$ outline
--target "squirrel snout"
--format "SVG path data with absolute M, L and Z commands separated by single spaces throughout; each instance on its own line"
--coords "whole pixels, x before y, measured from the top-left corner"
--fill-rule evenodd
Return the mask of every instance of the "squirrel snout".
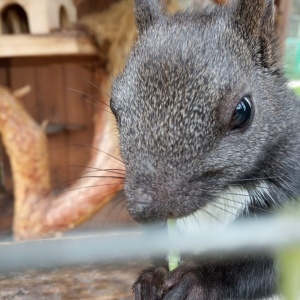
M 140 223 L 158 223 L 167 219 L 173 216 L 171 209 L 166 203 L 168 201 L 160 201 L 160 199 L 152 193 L 145 191 L 140 188 L 135 189 L 137 190 L 131 191 L 127 191 L 126 196 L 127 194 L 127 207 L 128 211 L 133 218 L 135 220 Z
M 130 214 L 135 220 L 139 222 L 144 223 L 143 220 L 149 218 L 150 212 L 151 210 L 152 212 L 153 202 L 153 197 L 149 194 L 144 191 L 140 188 L 138 188 L 133 191 L 131 190 L 127 190 L 127 208 Z

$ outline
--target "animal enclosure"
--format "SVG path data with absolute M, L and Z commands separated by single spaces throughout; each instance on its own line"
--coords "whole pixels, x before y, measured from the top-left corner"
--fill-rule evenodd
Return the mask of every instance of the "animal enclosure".
M 50 21 L 42 26 L 32 25 L 30 12 L 36 12 L 36 8 L 31 8 L 27 5 L 35 0 L 12 1 L 0 0 L 0 14 L 1 18 L 0 37 L 0 85 L 17 92 L 25 86 L 30 86 L 30 92 L 19 98 L 29 116 L 37 123 L 47 138 L 47 150 L 49 154 L 49 170 L 52 189 L 50 195 L 54 198 L 70 188 L 75 180 L 84 176 L 91 177 L 95 175 L 93 167 L 90 163 L 100 151 L 98 147 L 99 137 L 97 129 L 98 124 L 105 128 L 106 117 L 110 122 L 112 118 L 107 105 L 110 92 L 110 81 L 122 68 L 129 49 L 136 37 L 136 29 L 132 17 L 132 1 L 85 0 L 63 1 L 44 1 L 44 5 L 55 3 L 51 10 L 55 17 L 42 13 L 43 21 Z M 22 243 L 15 243 L 10 239 L 0 246 L 0 256 L 7 258 L 16 257 L 14 270 L 24 268 L 25 272 L 20 272 L 0 275 L 0 297 L 31 299 L 58 295 L 63 298 L 92 299 L 132 299 L 130 286 L 144 264 L 144 260 L 121 267 L 115 265 L 116 257 L 108 259 L 109 266 L 92 266 L 98 262 L 104 263 L 100 256 L 82 263 L 77 255 L 79 267 L 73 262 L 67 267 L 55 261 L 55 257 L 49 253 L 48 260 L 44 265 L 52 270 L 39 269 L 32 271 L 38 265 L 23 265 L 17 257 L 23 257 L 25 262 L 27 250 L 35 248 L 35 242 Z M 124 210 L 124 203 L 119 198 L 112 201 L 101 210 L 98 216 L 94 217 L 99 205 L 94 205 L 91 217 L 80 229 L 86 234 L 73 237 L 60 237 L 64 230 L 71 229 L 83 220 L 79 218 L 54 230 L 48 228 L 51 235 L 56 235 L 56 239 L 37 242 L 42 245 L 49 245 L 49 249 L 59 249 L 59 256 L 67 252 L 74 239 L 76 247 L 80 244 L 90 243 L 84 239 L 95 229 L 102 229 L 112 225 L 123 227 L 132 221 Z M 1 149 L 1 174 L 0 227 L 4 237 L 11 237 L 15 211 L 12 204 L 16 198 L 16 181 L 13 177 L 13 168 L 9 160 L 9 155 L 3 142 Z M 283 52 L 287 29 L 289 10 L 289 0 L 276 1 L 277 8 L 276 27 L 279 34 Z M 184 6 L 185 1 L 167 1 L 172 11 Z M 44 236 L 45 232 L 41 230 L 38 234 L 30 236 L 15 234 L 19 238 Z M 113 174 L 123 178 L 125 169 L 118 170 L 112 169 Z M 22 234 L 30 232 L 32 223 L 22 227 Z M 39 281 L 42 287 L 39 291 L 35 287 L 37 277 L 44 278 Z M 105 235 L 95 236 L 102 244 L 106 244 Z M 32 206 L 26 217 L 34 214 L 36 206 Z M 135 233 L 131 233 L 124 243 L 129 244 Z M 20 288 L 16 285 L 20 277 L 25 286 Z M 104 160 L 111 161 L 110 153 L 105 153 Z M 107 137 L 109 132 L 103 130 L 100 135 Z M 68 207 L 76 206 L 77 197 Z M 122 264 L 128 260 L 120 254 Z M 112 183 L 122 187 L 121 180 Z M 120 243 L 116 245 L 121 253 L 122 247 Z M 37 250 L 36 255 L 38 261 L 40 257 Z M 84 184 L 76 189 L 84 189 Z M 57 242 L 63 245 L 56 248 Z M 91 289 L 85 287 L 92 283 Z M 40 251 L 45 254 L 43 246 Z M 285 246 L 291 245 L 289 240 Z M 78 283 L 78 289 L 73 289 Z M 109 144 L 108 138 L 104 141 Z M 141 244 L 147 241 L 142 239 Z M 44 260 L 48 259 L 41 254 Z

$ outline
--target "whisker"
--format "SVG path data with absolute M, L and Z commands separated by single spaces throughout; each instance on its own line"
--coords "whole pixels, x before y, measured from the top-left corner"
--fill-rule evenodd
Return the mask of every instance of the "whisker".
M 222 224 L 225 223 L 223 222 L 216 217 L 214 215 L 207 211 L 203 208 L 201 208 L 202 211 L 206 213 L 218 222 Z
M 74 181 L 88 178 L 109 178 L 114 179 L 125 180 L 125 177 L 113 176 L 81 176 L 79 177 L 74 178 L 64 181 L 64 182 L 59 184 L 54 187 L 54 190 L 62 187 Z
M 77 199 L 73 202 L 80 201 L 92 198 L 103 194 L 107 192 L 100 192 L 102 193 L 97 193 L 93 195 L 86 197 L 78 199 Z M 116 194 L 118 191 L 115 191 Z
M 82 165 L 70 165 L 65 167 L 73 167 L 84 168 L 91 169 L 95 171 L 115 171 L 124 172 L 125 174 L 125 170 L 119 169 L 103 169 L 95 167 L 86 166 Z
M 240 182 L 246 182 L 250 181 L 249 182 L 258 180 L 262 180 L 275 179 L 281 178 L 281 176 L 271 176 L 267 177 L 262 177 L 248 178 L 232 180 L 209 180 L 209 182 L 217 182 L 221 184 L 224 183 L 235 183 L 233 184 Z
M 123 175 L 124 177 L 125 173 L 120 172 L 107 169 L 100 169 L 98 170 L 93 170 L 84 172 L 83 175 L 92 173 L 103 172 L 108 172 L 114 174 Z
M 86 98 L 83 98 L 81 99 L 88 103 L 104 111 L 113 115 L 114 114 L 110 111 L 112 110 L 107 110 L 102 107 L 102 106 L 95 103 L 91 101 Z M 91 98 L 94 100 L 94 96 L 88 94 L 78 90 L 70 88 L 65 88 L 68 90 L 79 93 L 84 96 Z M 98 101 L 104 105 L 108 106 L 109 107 L 107 104 L 99 100 Z
M 273 213 L 274 215 L 274 212 L 270 210 L 264 209 L 257 206 L 252 205 L 250 204 L 246 204 L 242 202 L 231 199 L 229 199 L 222 197 L 218 197 L 221 199 L 240 204 L 246 207 L 250 207 L 256 209 L 269 213 Z M 230 206 L 229 204 L 225 204 L 229 207 L 235 208 L 233 207 L 235 206 Z M 218 202 L 217 200 L 216 202 Z
M 201 189 L 197 189 L 200 191 L 210 195 L 219 195 L 220 193 L 224 195 L 229 195 L 242 196 L 246 197 L 250 195 L 249 194 L 245 194 L 230 192 L 225 191 L 227 190 L 223 191 L 219 191 L 213 192 L 207 190 Z
M 246 204 L 242 202 L 235 200 L 227 198 L 217 195 L 217 199 L 221 199 L 226 200 L 230 202 L 238 203 L 245 206 L 245 207 L 249 207 L 266 212 L 271 213 L 275 213 L 270 210 L 264 209 L 260 207 L 249 204 Z M 189 196 L 196 197 L 201 197 L 201 195 L 197 195 L 189 194 Z M 229 207 L 235 208 L 233 207 L 235 206 L 229 206 L 231 205 L 225 204 Z M 210 195 L 214 195 L 216 194 L 211 194 L 207 193 L 206 194 Z M 207 203 L 210 204 L 211 204 L 211 202 Z M 248 196 L 250 197 L 249 194 Z M 219 201 L 214 201 L 217 202 Z
M 118 212 L 117 217 L 117 224 L 118 224 L 120 217 L 120 215 L 126 205 L 126 201 L 121 207 Z
M 103 184 L 88 186 L 81 187 L 75 188 L 67 189 L 63 190 L 67 192 L 70 191 L 79 190 L 84 189 L 96 187 L 107 186 L 112 186 L 120 184 L 119 182 L 115 183 L 107 184 Z
M 117 161 L 121 162 L 122 164 L 122 166 L 124 166 L 124 162 L 120 159 L 104 151 L 100 149 L 98 149 L 94 147 L 92 147 L 93 149 L 98 151 L 104 154 L 105 154 L 110 157 L 116 160 Z
M 122 179 L 122 180 L 126 178 L 124 177 L 118 176 L 102 175 L 97 176 L 95 175 L 96 176 L 90 175 L 86 176 L 82 176 L 68 180 L 70 181 L 82 179 L 89 178 L 103 178 L 118 179 Z
M 102 91 L 101 87 L 97 85 L 93 82 L 84 77 L 81 77 L 82 79 L 89 83 L 93 86 L 95 87 L 100 91 Z
M 79 90 L 73 88 L 67 87 L 64 89 L 78 93 L 84 96 L 86 96 L 93 99 L 95 98 L 94 96 Z
M 94 209 L 93 209 L 91 214 L 90 215 L 89 219 L 87 221 L 87 229 L 88 231 L 90 227 L 93 220 L 99 211 L 100 211 L 98 207 L 94 207 Z
M 209 205 L 211 205 L 219 209 L 231 214 L 235 216 L 236 217 L 239 215 L 235 213 L 225 209 L 225 208 L 220 207 L 216 205 L 213 203 L 209 203 Z
M 125 206 L 126 204 L 126 198 L 124 197 L 120 197 L 120 199 L 117 199 L 114 204 L 113 206 L 112 204 L 112 206 L 107 213 L 103 221 L 103 223 L 106 223 L 109 216 L 117 206 L 119 206 L 124 200 L 125 202 Z
M 97 148 L 90 145 L 78 144 L 73 144 L 69 146 L 77 147 L 81 147 L 88 148 L 92 150 L 94 150 L 98 152 L 100 152 L 106 155 L 111 158 L 112 158 L 116 161 L 120 162 L 122 166 L 124 166 L 124 162 L 120 159 L 111 154 L 108 153 L 102 150 Z
M 244 184 L 240 183 L 240 184 L 235 183 L 231 185 L 232 187 L 236 186 L 240 187 L 241 185 L 243 188 Z M 263 189 L 268 190 L 269 188 L 265 186 L 259 186 L 259 189 Z M 254 188 L 249 188 L 252 189 Z
M 95 83 L 91 81 L 86 78 L 82 77 L 83 81 L 84 80 L 93 86 L 100 91 L 105 93 L 105 95 L 109 98 L 111 98 L 111 95 L 107 92 L 109 91 L 104 91 L 104 89 L 100 86 L 96 85 Z M 110 107 L 109 105 L 104 102 L 100 101 L 103 103 L 109 107 Z

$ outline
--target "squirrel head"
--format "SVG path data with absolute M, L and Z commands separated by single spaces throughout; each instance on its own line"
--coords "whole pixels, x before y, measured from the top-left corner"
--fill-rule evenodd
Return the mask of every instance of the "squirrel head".
M 147 222 L 187 216 L 200 209 L 212 201 L 233 182 L 240 184 L 244 178 L 259 178 L 273 176 L 282 169 L 279 156 L 287 150 L 286 133 L 293 119 L 293 102 L 286 87 L 279 60 L 278 49 L 274 29 L 274 1 L 256 0 L 234 0 L 232 4 L 201 12 L 186 11 L 170 16 L 165 13 L 158 0 L 135 0 L 135 16 L 139 34 L 139 38 L 130 55 L 123 73 L 115 80 L 112 93 L 111 107 L 116 117 L 120 134 L 120 146 L 126 169 L 125 191 L 128 198 L 128 208 L 133 217 L 139 221 Z M 253 179 L 244 188 L 254 188 L 258 182 Z M 276 150 L 272 159 L 267 157 Z

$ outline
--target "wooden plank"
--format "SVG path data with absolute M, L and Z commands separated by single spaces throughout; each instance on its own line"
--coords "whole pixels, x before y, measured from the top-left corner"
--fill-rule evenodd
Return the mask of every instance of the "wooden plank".
M 105 67 L 106 63 L 105 61 L 99 61 L 98 57 L 90 56 L 43 56 L 37 57 L 31 56 L 33 57 L 24 57 L 0 58 L 0 64 L 4 63 L 9 64 L 9 66 L 27 67 L 31 67 L 51 65 L 69 65 L 80 64 L 78 65 L 87 64 L 93 64 L 98 65 L 101 67 Z
M 67 123 L 72 124 L 79 124 L 83 126 L 83 130 L 72 131 L 68 133 L 68 155 L 69 173 L 71 178 L 77 178 L 85 168 L 75 166 L 86 166 L 90 156 L 91 150 L 90 146 L 92 145 L 94 121 L 93 122 L 95 107 L 92 103 L 98 98 L 94 91 L 93 80 L 93 75 L 91 70 L 80 66 L 69 66 L 65 67 L 66 81 L 65 97 L 66 101 Z
M 84 266 L 56 269 L 40 270 L 20 271 L 9 274 L 0 274 L 0 299 L 20 300 L 43 299 L 53 300 L 58 299 L 104 300 L 134 300 L 131 287 L 145 265 L 130 264 L 132 265 L 106 266 L 97 265 L 95 266 Z
M 56 66 L 42 66 L 36 67 L 37 87 L 37 104 L 39 108 L 39 123 L 45 122 L 62 124 L 66 124 L 66 109 L 64 96 L 65 90 L 65 75 L 63 67 L 58 65 Z M 69 178 L 68 171 L 65 167 L 67 163 L 67 141 L 65 133 L 62 133 L 48 136 L 49 152 L 49 159 L 52 183 L 54 187 L 58 186 Z
M 13 57 L 48 56 L 79 55 L 92 56 L 97 57 L 97 49 L 90 37 L 81 35 L 81 36 L 57 34 L 52 35 L 2 35 L 0 41 L 0 58 Z
M 91 82 L 95 72 L 100 66 L 97 61 L 85 63 L 75 60 L 76 63 L 60 64 L 64 62 L 53 59 L 21 58 L 3 60 L 9 67 L 8 77 L 10 82 L 9 84 L 12 89 L 17 89 L 27 84 L 33 88 L 30 94 L 21 99 L 25 107 L 33 118 L 40 124 L 46 120 L 53 124 L 58 124 L 67 125 L 72 124 L 84 126 L 84 130 L 66 132 L 62 132 L 55 135 L 49 135 L 49 151 L 50 169 L 53 186 L 56 187 L 61 183 L 73 178 L 77 177 L 82 173 L 82 168 L 71 168 L 70 166 L 75 164 L 85 166 L 89 160 L 90 154 L 90 147 L 93 137 L 93 117 L 95 106 L 89 103 L 89 99 L 84 99 L 80 93 L 68 90 L 67 87 L 92 95 L 98 92 Z M 13 188 L 12 176 L 8 159 L 5 153 L 3 155 L 3 163 L 5 178 L 5 186 L 11 193 Z M 85 147 L 74 147 L 75 143 L 85 145 Z M 58 77 L 57 70 L 60 70 Z M 28 63 L 29 59 L 32 64 Z
M 99 12 L 103 10 L 108 8 L 111 5 L 120 0 L 74 0 L 74 2 L 78 9 L 78 17 L 80 18 L 85 15 L 92 13 Z
M 20 99 L 22 103 L 30 115 L 37 121 L 39 121 L 39 112 L 37 102 L 36 84 L 37 84 L 36 80 L 36 76 L 34 67 L 30 66 L 11 66 L 9 70 L 10 83 L 10 87 L 13 91 L 21 88 L 27 85 L 29 85 L 31 89 L 29 94 L 26 95 Z
M 0 66 L 0 85 L 8 86 L 9 82 L 8 65 L 8 60 L 6 59 L 4 60 L 2 60 Z

